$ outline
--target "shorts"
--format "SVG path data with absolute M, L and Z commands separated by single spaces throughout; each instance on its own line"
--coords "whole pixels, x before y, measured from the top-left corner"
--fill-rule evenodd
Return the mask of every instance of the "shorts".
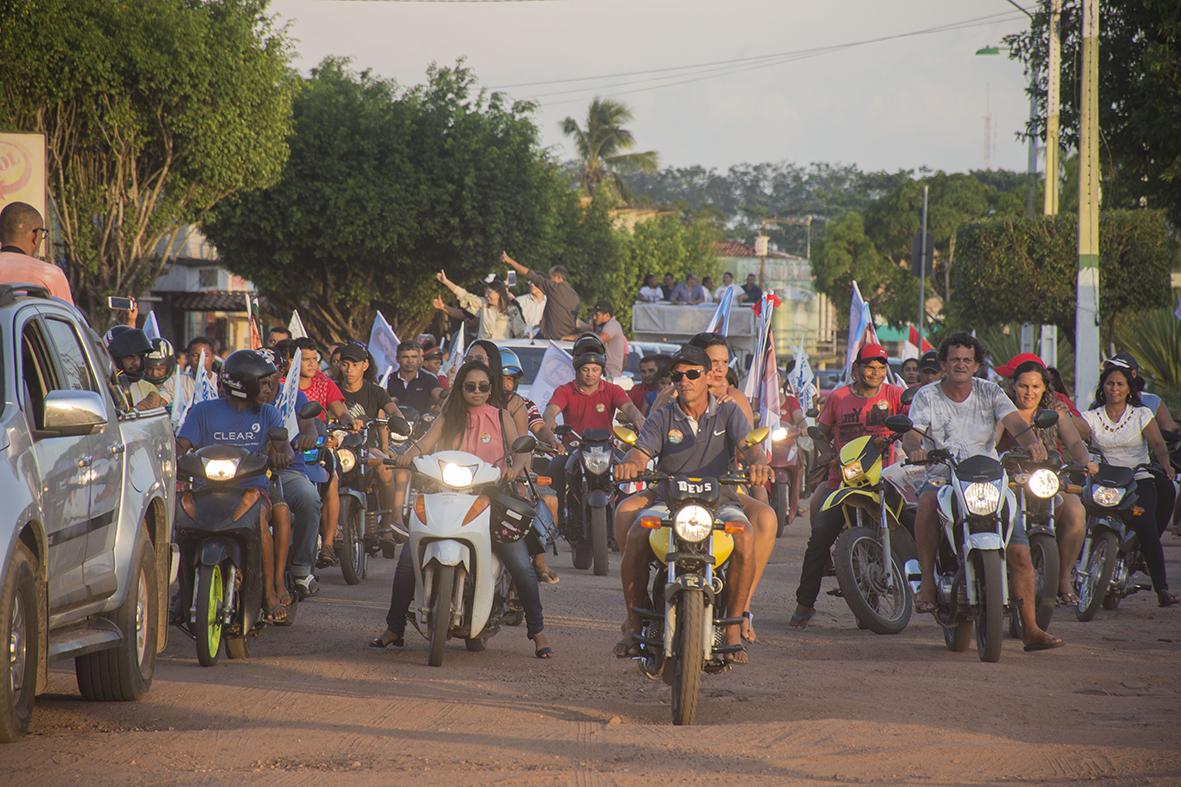
M 716 518 L 723 522 L 738 521 L 749 526 L 750 522 L 739 504 L 732 502 L 722 502 L 715 511 Z M 640 512 L 640 517 L 651 516 L 659 517 L 663 520 L 670 517 L 671 512 L 667 504 L 661 503 L 656 503 Z
M 1028 547 L 1029 543 L 1028 537 L 1024 522 L 1024 518 L 1018 509 L 1012 518 L 1013 523 L 1012 532 L 1009 541 L 1009 545 L 1022 545 Z M 918 490 L 919 497 L 928 492 L 932 492 L 936 493 L 942 487 L 947 485 L 947 482 L 936 484 L 926 480 Z M 1007 495 L 1006 502 L 1008 502 Z

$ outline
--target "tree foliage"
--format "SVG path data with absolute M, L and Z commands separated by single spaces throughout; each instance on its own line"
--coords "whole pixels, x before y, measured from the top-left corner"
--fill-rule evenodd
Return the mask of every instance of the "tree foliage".
M 951 323 L 963 327 L 978 327 L 1009 322 L 1054 323 L 1068 338 L 1074 335 L 1077 258 L 1077 218 L 1068 215 L 1030 219 L 1004 219 L 970 224 L 960 229 L 956 264 L 952 271 L 953 288 L 957 294 L 950 312 Z M 1100 218 L 1100 316 L 1109 326 L 1118 314 L 1166 306 L 1170 300 L 1169 275 L 1176 247 L 1162 210 L 1103 211 Z
M 634 118 L 629 107 L 619 102 L 595 97 L 589 106 L 583 126 L 574 117 L 566 117 L 562 123 L 562 132 L 572 139 L 580 159 L 578 176 L 579 184 L 587 195 L 595 195 L 605 186 L 609 195 L 626 198 L 631 196 L 621 175 L 626 173 L 654 171 L 658 165 L 658 157 L 655 151 L 630 152 L 635 146 L 634 134 L 623 126 Z
M 206 228 L 228 267 L 255 282 L 275 310 L 285 312 L 297 306 L 311 331 L 325 340 L 365 336 L 378 307 L 402 335 L 415 333 L 429 318 L 431 297 L 439 292 L 432 273 L 444 267 L 453 281 L 474 283 L 491 269 L 500 270 L 499 253 L 504 248 L 522 262 L 542 269 L 561 261 L 577 271 L 588 266 L 580 255 L 592 253 L 609 228 L 581 211 L 575 195 L 540 148 L 529 105 L 479 90 L 474 76 L 465 66 L 429 69 L 427 83 L 411 87 L 350 70 L 346 61 L 328 59 L 315 69 L 295 101 L 290 160 L 278 184 L 224 205 Z
M 1105 204 L 1117 207 L 1155 206 L 1167 210 L 1174 225 L 1181 225 L 1181 5 L 1173 0 L 1124 0 L 1100 4 L 1099 43 L 1099 122 L 1102 138 L 1100 146 Z M 1080 4 L 1065 4 L 1061 19 L 1061 144 L 1077 150 L 1079 130 L 1080 67 L 1082 46 Z M 1043 5 L 1036 13 L 1029 31 L 1006 38 L 1013 55 L 1039 76 L 1034 95 L 1039 112 L 1026 132 L 1045 138 L 1048 14 Z
M 198 221 L 218 202 L 234 194 L 275 182 L 285 162 L 295 78 L 288 68 L 288 43 L 265 15 L 266 0 L 32 0 L 3 15 L 0 38 L 0 121 L 7 130 L 44 132 L 48 140 L 49 196 L 75 299 L 92 314 L 105 295 L 137 293 L 147 288 L 171 257 L 169 241 L 181 225 Z

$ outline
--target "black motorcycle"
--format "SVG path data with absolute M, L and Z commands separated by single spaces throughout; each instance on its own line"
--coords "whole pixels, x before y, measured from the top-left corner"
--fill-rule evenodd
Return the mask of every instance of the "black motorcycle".
M 361 430 L 353 433 L 340 424 L 329 424 L 334 450 L 334 460 L 337 473 L 340 505 L 337 533 L 332 546 L 338 558 L 342 574 L 347 584 L 358 585 L 367 575 L 368 558 L 381 552 L 388 558 L 393 558 L 392 551 L 378 543 L 377 532 L 379 517 L 390 512 L 381 509 L 375 486 L 377 478 L 372 460 L 374 449 L 370 445 L 370 429 L 387 425 L 387 419 L 376 419 L 367 422 Z
M 246 637 L 262 625 L 262 579 L 259 522 L 263 497 L 242 485 L 243 481 L 267 473 L 268 455 L 228 445 L 210 445 L 178 458 L 178 477 L 201 484 L 200 488 L 183 492 L 177 508 L 176 527 L 184 574 L 181 585 L 181 598 L 192 599 L 185 618 L 196 641 L 198 660 L 203 667 L 217 664 L 223 641 L 228 658 L 239 659 L 249 656 Z M 275 427 L 267 436 L 273 442 L 287 442 L 287 430 Z
M 634 444 L 636 436 L 633 431 L 624 427 L 615 427 L 614 431 L 590 430 L 581 436 L 568 425 L 562 424 L 555 431 L 558 436 L 570 438 L 571 457 L 567 461 L 566 495 L 563 534 L 574 547 L 573 566 L 581 571 L 592 567 L 595 576 L 605 576 L 608 572 L 608 557 L 614 508 L 617 497 L 610 470 L 618 460 L 617 452 L 622 446 Z

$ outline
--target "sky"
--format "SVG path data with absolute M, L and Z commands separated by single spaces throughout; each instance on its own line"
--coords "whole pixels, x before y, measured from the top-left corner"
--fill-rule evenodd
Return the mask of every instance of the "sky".
M 631 106 L 637 150 L 657 150 L 663 166 L 727 167 L 740 162 L 784 161 L 854 164 L 865 170 L 1027 168 L 1027 143 L 1016 138 L 1030 112 L 1022 65 L 1003 56 L 975 56 L 976 51 L 1028 26 L 1028 18 L 1004 0 L 565 0 L 403 2 L 386 0 L 272 0 L 272 12 L 289 25 L 298 67 L 305 73 L 328 55 L 349 57 L 355 66 L 408 85 L 423 82 L 428 64 L 450 65 L 463 56 L 483 85 L 540 102 L 535 117 L 545 143 L 563 160 L 574 155 L 559 126 L 567 115 L 582 121 L 592 97 L 610 97 Z M 842 45 L 961 24 L 955 29 L 852 46 Z

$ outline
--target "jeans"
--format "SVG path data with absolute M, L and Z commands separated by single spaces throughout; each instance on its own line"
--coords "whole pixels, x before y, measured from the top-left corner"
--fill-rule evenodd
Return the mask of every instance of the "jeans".
M 538 581 L 524 539 L 502 544 L 493 540 L 492 551 L 502 561 L 512 577 L 526 616 L 527 636 L 532 639 L 544 629 L 542 605 Z M 404 633 L 407 616 L 413 596 L 415 584 L 411 550 L 408 544 L 402 548 L 396 567 L 392 585 L 390 607 L 386 617 L 387 629 L 401 637 Z
M 1156 513 L 1158 504 L 1157 487 L 1154 479 L 1138 479 L 1134 488 L 1137 499 L 1136 503 L 1143 511 L 1138 517 L 1134 515 L 1128 518 L 1129 527 L 1137 534 L 1140 544 L 1140 552 L 1145 561 L 1155 591 L 1162 592 L 1168 590 L 1164 555 L 1156 518 Z
M 312 573 L 316 541 L 319 531 L 321 511 L 321 499 L 316 487 L 302 471 L 288 469 L 279 471 L 279 477 L 282 482 L 284 498 L 289 505 L 292 515 L 292 535 L 291 558 L 292 575 L 296 578 L 302 578 Z
M 551 486 L 557 496 L 559 525 L 564 525 L 568 522 L 567 501 L 567 480 L 577 480 L 579 452 L 572 449 L 569 454 L 565 455 L 558 454 L 550 460 L 549 474 L 552 480 Z
M 1156 518 L 1159 534 L 1163 534 L 1170 524 L 1177 494 L 1173 482 L 1168 480 L 1162 473 L 1158 475 L 1154 474 L 1156 493 Z
M 813 525 L 804 556 L 800 580 L 796 593 L 797 602 L 801 605 L 810 607 L 814 606 L 819 593 L 827 559 L 833 545 L 839 536 L 845 525 L 843 510 L 841 505 L 819 513 Z

